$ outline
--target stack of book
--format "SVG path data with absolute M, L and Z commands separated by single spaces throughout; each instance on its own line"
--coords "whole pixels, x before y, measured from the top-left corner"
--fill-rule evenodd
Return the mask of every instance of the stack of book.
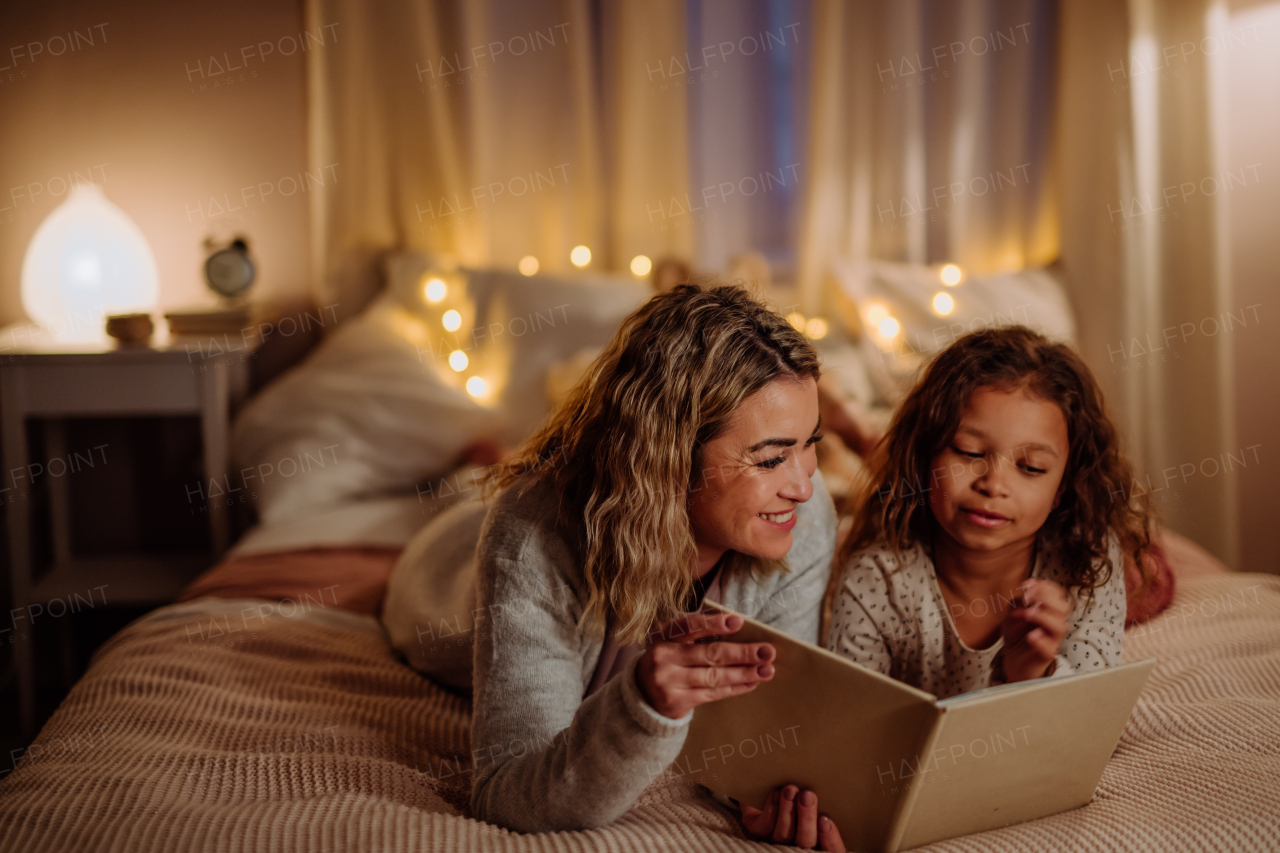
M 251 325 L 251 313 L 248 305 L 230 307 L 206 307 L 183 309 L 166 312 L 164 316 L 168 323 L 170 334 L 176 336 L 194 336 L 234 334 Z

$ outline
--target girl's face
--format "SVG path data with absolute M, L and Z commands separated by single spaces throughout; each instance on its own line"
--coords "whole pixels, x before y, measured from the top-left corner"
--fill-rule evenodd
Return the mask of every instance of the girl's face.
M 985 386 L 977 389 L 963 413 L 953 441 L 932 459 L 930 507 L 943 533 L 964 550 L 990 552 L 1010 546 L 1020 547 L 1029 544 L 1059 501 L 1068 453 L 1068 430 L 1065 417 L 1057 404 L 1034 397 L 1022 388 L 1009 393 Z
M 703 469 L 689 496 L 689 512 L 699 552 L 699 574 L 709 570 L 727 549 L 766 559 L 781 559 L 790 549 L 798 504 L 808 501 L 814 491 L 811 479 L 817 466 L 815 445 L 820 424 L 817 385 L 811 377 L 800 382 L 780 377 L 749 397 L 734 414 L 728 429 L 706 445 L 703 455 Z

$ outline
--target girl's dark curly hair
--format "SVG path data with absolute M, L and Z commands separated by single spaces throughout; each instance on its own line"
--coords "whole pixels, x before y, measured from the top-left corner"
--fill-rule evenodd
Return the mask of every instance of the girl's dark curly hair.
M 1145 588 L 1148 571 L 1144 554 L 1151 543 L 1152 512 L 1131 497 L 1134 471 L 1120 451 L 1118 434 L 1108 416 L 1100 389 L 1085 362 L 1070 348 L 1019 325 L 970 333 L 938 355 L 899 408 L 886 435 L 870 457 L 867 478 L 849 493 L 847 509 L 852 511 L 853 525 L 838 555 L 837 565 L 844 566 L 857 551 L 882 542 L 899 556 L 916 543 L 931 543 L 936 523 L 924 497 L 930 485 L 930 463 L 952 440 L 974 391 L 983 386 L 1007 392 L 1022 389 L 1059 407 L 1067 421 L 1069 445 L 1061 499 L 1039 531 L 1039 546 L 1059 558 L 1074 588 L 1091 593 L 1124 567 L 1111 565 L 1107 555 L 1107 533 L 1113 531 L 1142 574 Z

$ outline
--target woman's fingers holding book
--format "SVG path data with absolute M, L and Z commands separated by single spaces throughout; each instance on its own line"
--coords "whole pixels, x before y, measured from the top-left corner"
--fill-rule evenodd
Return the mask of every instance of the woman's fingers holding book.
M 750 692 L 758 687 L 762 680 L 757 679 L 740 683 L 732 683 L 713 688 L 690 688 L 685 693 L 692 698 L 693 707 L 718 701 Z
M 825 815 L 820 815 L 818 823 L 818 837 L 819 849 L 828 853 L 845 853 L 846 848 L 839 831 L 834 822 Z
M 788 785 L 781 788 L 777 819 L 771 836 L 772 840 L 778 843 L 790 843 L 795 833 L 796 816 L 795 800 L 799 793 L 798 787 L 794 785 Z
M 780 790 L 776 788 L 766 799 L 763 808 L 756 808 L 746 805 L 742 805 L 742 818 L 744 826 L 749 833 L 758 837 L 769 836 L 773 832 L 779 808 Z
M 773 677 L 775 671 L 771 662 L 777 654 L 772 644 L 719 642 L 706 644 L 685 644 L 670 642 L 660 642 L 649 647 L 641 657 L 636 670 L 637 685 L 648 704 L 663 715 L 677 720 L 699 705 L 747 692 Z
M 800 789 L 797 785 L 787 785 L 773 791 L 760 809 L 742 806 L 742 820 L 747 831 L 758 838 L 767 838 L 775 843 L 790 844 L 806 849 L 815 848 L 832 853 L 845 853 L 846 848 L 838 830 L 830 819 L 818 811 L 818 800 L 815 792 Z
M 697 612 L 664 624 L 650 633 L 650 641 L 655 643 L 664 641 L 690 645 L 703 638 L 734 633 L 742 627 L 742 617 L 736 614 Z
M 797 812 L 796 829 L 794 844 L 798 847 L 811 850 L 818 842 L 818 809 L 817 796 L 812 791 L 806 790 L 797 796 L 796 801 Z
M 742 824 L 751 835 L 763 837 L 773 832 L 773 825 L 778 819 L 778 792 L 775 790 L 764 799 L 764 808 L 756 808 L 752 806 L 742 806 Z
M 769 680 L 773 677 L 775 670 L 771 664 L 764 664 L 757 666 L 697 666 L 681 668 L 677 677 L 682 682 L 678 685 L 690 689 L 715 689 L 723 687 L 742 685 L 754 686 L 760 682 Z
M 667 655 L 687 666 L 715 667 L 722 666 L 759 666 L 772 662 L 777 654 L 773 644 L 765 643 L 714 642 L 705 644 L 667 646 Z

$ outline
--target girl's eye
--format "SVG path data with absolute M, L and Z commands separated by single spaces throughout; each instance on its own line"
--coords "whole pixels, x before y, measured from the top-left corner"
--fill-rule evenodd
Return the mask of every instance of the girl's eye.
M 780 464 L 785 461 L 785 457 L 780 456 L 760 463 L 758 463 L 759 467 L 770 469 L 776 468 Z
M 813 445 L 822 440 L 825 434 L 820 433 L 811 437 L 806 444 L 806 446 Z
M 1031 473 L 1039 474 L 1046 473 L 1046 469 L 1041 469 L 1030 466 L 1023 466 L 1025 470 Z
M 985 454 L 973 452 L 968 452 L 964 451 L 957 447 L 953 447 L 954 452 L 960 455 L 966 456 L 972 458 L 980 458 Z

